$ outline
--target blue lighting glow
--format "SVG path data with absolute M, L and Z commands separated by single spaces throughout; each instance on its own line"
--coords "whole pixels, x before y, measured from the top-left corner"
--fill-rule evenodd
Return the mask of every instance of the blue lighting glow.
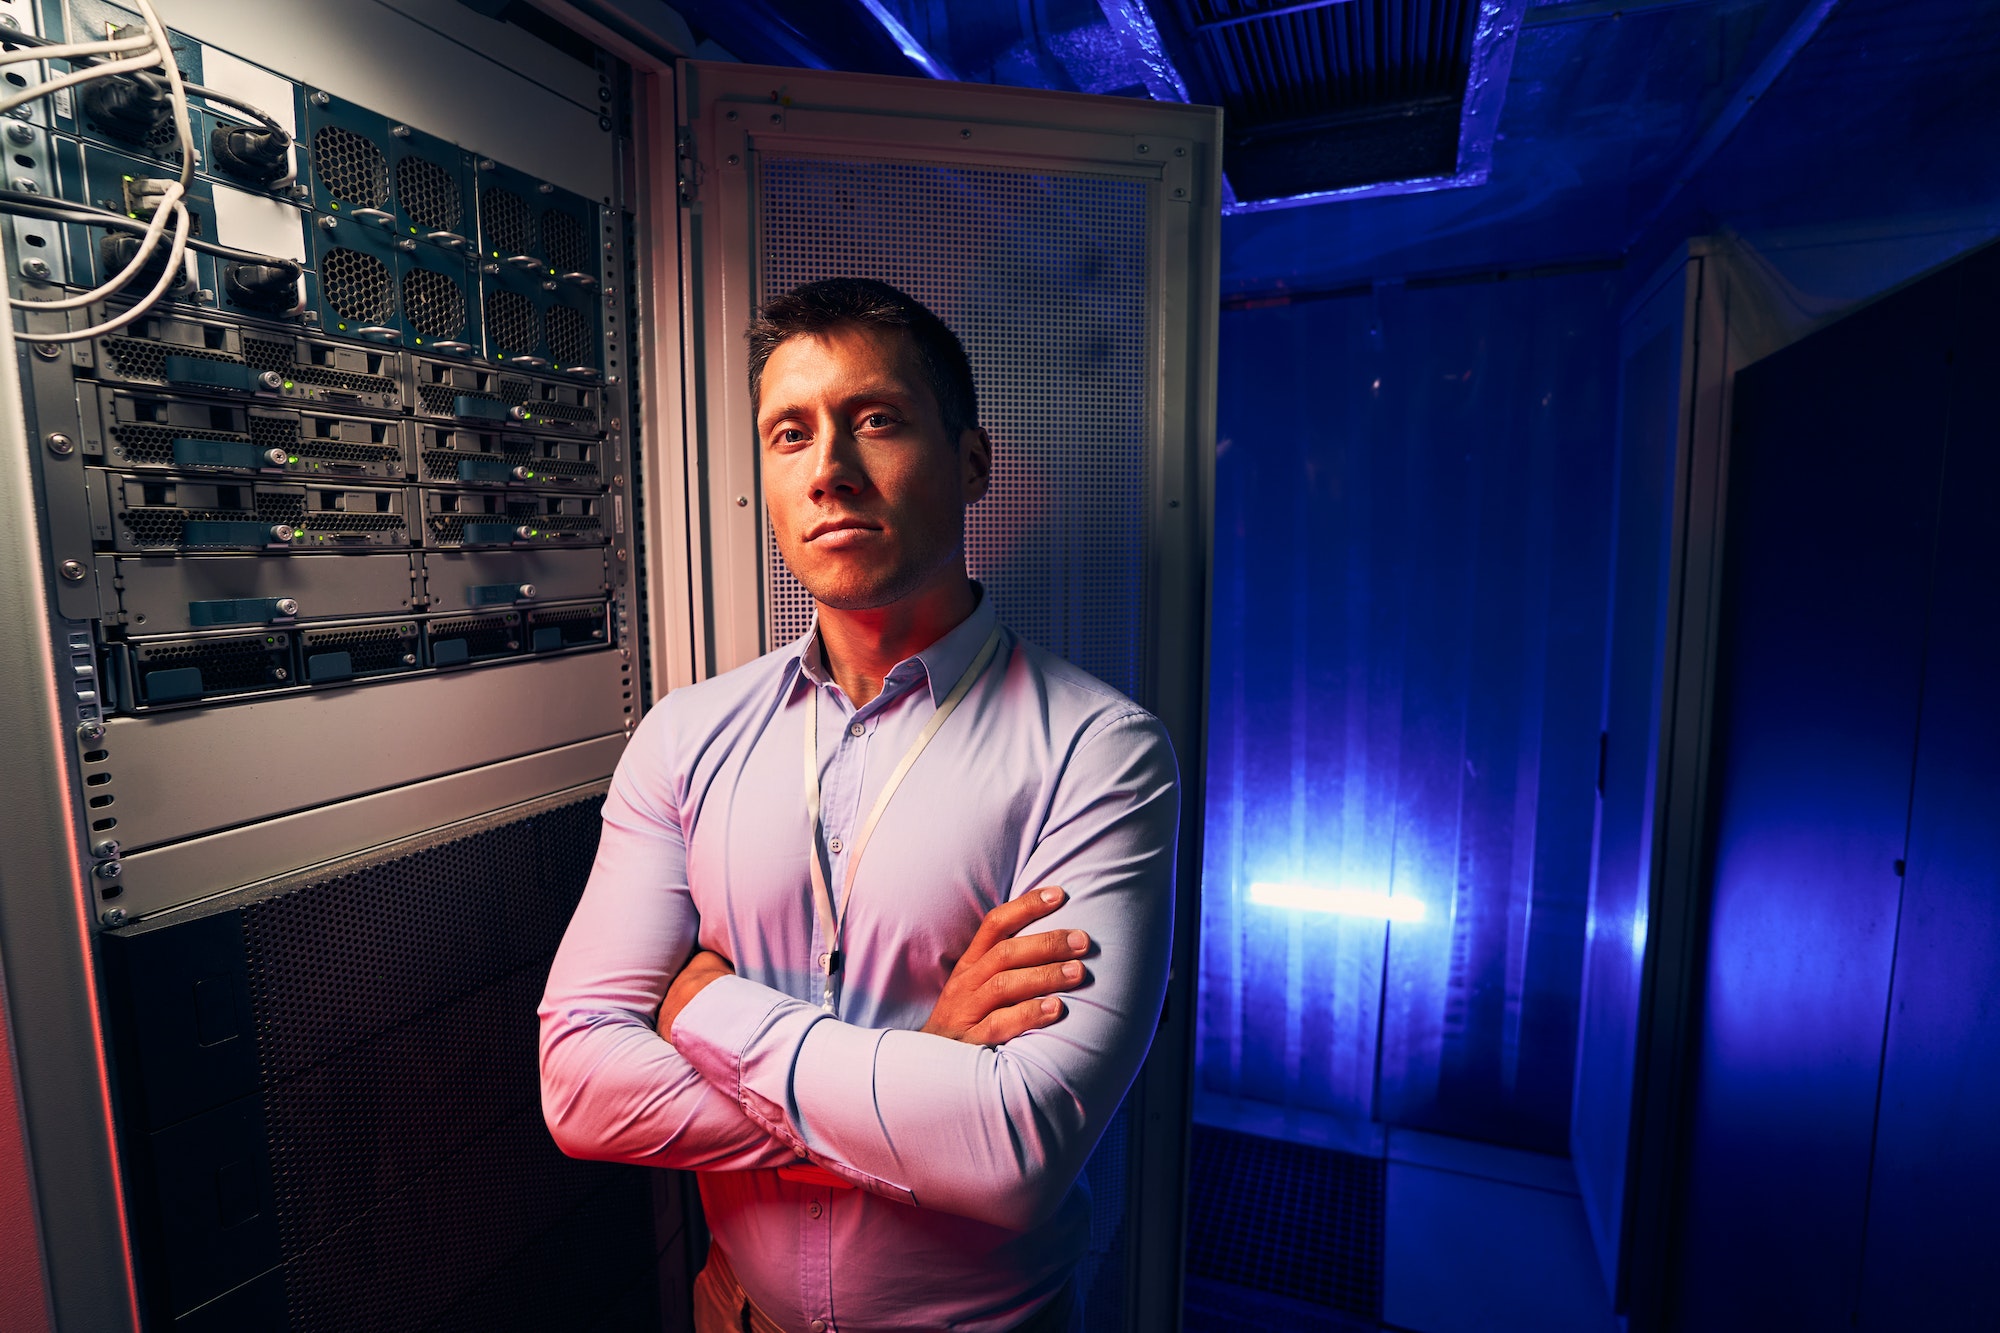
M 946 81 L 958 81 L 956 75 L 923 46 L 881 0 L 861 0 L 862 5 L 871 13 L 903 54 L 934 78 Z
M 1330 888 L 1291 883 L 1255 882 L 1248 887 L 1248 898 L 1254 904 L 1288 909 L 1403 922 L 1420 922 L 1425 917 L 1425 905 L 1419 899 L 1351 888 Z

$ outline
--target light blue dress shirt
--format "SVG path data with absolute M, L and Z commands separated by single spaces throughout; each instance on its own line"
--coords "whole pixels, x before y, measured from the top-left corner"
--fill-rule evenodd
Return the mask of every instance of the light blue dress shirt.
M 970 619 L 889 673 L 880 696 L 857 710 L 823 670 L 816 633 L 728 674 L 673 692 L 644 718 L 614 775 L 593 875 L 557 955 L 540 1012 L 544 1113 L 558 1144 L 571 1155 L 698 1171 L 707 1224 L 757 1307 L 787 1330 L 961 1329 L 997 1333 L 1019 1323 L 1062 1288 L 1089 1243 L 1089 1202 L 1079 1173 L 1138 1070 L 1158 1021 L 1168 967 L 1180 792 L 1174 758 L 1162 724 L 1124 696 L 1003 629 L 997 654 L 908 774 L 870 840 L 846 914 L 836 1012 L 823 1009 L 822 932 L 811 898 L 803 773 L 804 709 L 817 705 L 825 841 L 830 883 L 842 884 L 851 841 L 886 778 L 986 641 L 996 619 L 984 597 Z M 1094 941 L 1088 976 L 1059 1022 L 995 1048 L 974 1046 L 919 1032 L 984 915 L 1003 901 L 1053 883 L 1069 898 L 1032 930 L 1083 928 Z M 653 1032 L 653 1016 L 672 978 L 698 947 L 729 957 L 737 975 L 712 982 L 679 1015 L 670 1045 Z M 805 1158 L 853 1184 L 848 1189 L 782 1180 L 775 1170 Z

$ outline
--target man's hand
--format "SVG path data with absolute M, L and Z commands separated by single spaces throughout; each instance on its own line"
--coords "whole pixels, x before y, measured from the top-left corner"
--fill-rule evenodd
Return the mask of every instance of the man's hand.
M 1088 936 L 1080 930 L 1052 931 L 1023 936 L 1021 930 L 1060 907 L 1065 895 L 1059 887 L 1048 887 L 1023 895 L 988 912 L 965 953 L 958 959 L 923 1031 L 972 1044 L 994 1046 L 1059 1020 L 1065 1009 L 1055 994 L 1081 985 L 1086 975 L 1081 959 L 1091 946 Z
M 670 1042 L 673 1023 L 683 1008 L 708 984 L 721 977 L 734 975 L 732 963 L 722 956 L 709 950 L 699 950 L 687 962 L 671 983 L 657 1015 L 655 1027 L 661 1038 Z

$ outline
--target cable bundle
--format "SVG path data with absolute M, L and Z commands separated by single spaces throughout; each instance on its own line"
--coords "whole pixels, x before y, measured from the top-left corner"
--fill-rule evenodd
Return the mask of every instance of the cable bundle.
M 166 265 L 151 290 L 126 311 L 88 328 L 59 332 L 18 331 L 15 337 L 26 342 L 59 343 L 78 341 L 116 331 L 144 316 L 165 297 L 181 274 L 184 254 L 190 248 L 239 261 L 297 268 L 289 261 L 195 240 L 186 199 L 197 154 L 189 117 L 189 93 L 241 110 L 281 137 L 285 133 L 272 116 L 233 96 L 186 82 L 173 56 L 166 29 L 150 0 L 132 0 L 144 20 L 145 33 L 98 42 L 54 43 L 16 33 L 0 34 L 0 41 L 23 48 L 0 53 L 0 65 L 57 59 L 79 63 L 73 71 L 0 99 L 0 114 L 67 88 L 116 76 L 164 80 L 181 157 L 178 178 L 166 184 L 147 223 L 87 204 L 70 201 L 0 198 L 0 210 L 54 221 L 80 223 L 142 234 L 141 244 L 119 272 L 84 293 L 45 300 L 9 299 L 10 308 L 26 310 L 65 310 L 86 307 L 120 292 L 145 270 L 171 225 Z M 273 187 L 290 183 L 289 173 Z

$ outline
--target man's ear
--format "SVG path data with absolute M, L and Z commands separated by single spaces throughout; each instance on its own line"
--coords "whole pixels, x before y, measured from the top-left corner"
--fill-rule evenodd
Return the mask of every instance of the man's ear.
M 969 505 L 983 498 L 990 487 L 992 459 L 992 444 L 987 430 L 977 427 L 970 427 L 961 432 L 960 445 L 962 484 L 964 503 Z

